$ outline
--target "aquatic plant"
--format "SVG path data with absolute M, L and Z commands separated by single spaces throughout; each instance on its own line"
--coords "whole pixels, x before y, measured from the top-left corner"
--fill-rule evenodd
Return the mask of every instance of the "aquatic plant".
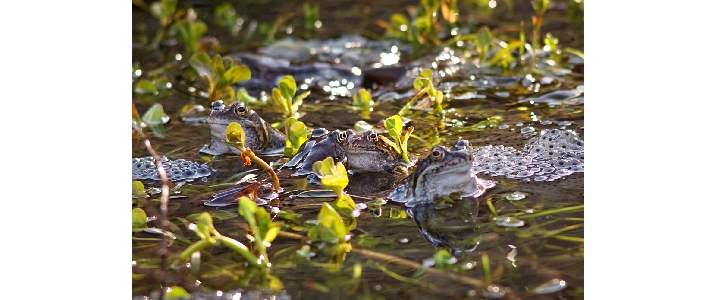
M 277 191 L 281 191 L 280 183 L 275 171 L 263 160 L 254 154 L 251 149 L 245 147 L 245 133 L 241 125 L 235 122 L 231 122 L 227 127 L 226 132 L 226 142 L 240 150 L 245 166 L 249 166 L 252 160 L 264 168 L 273 180 L 273 188 Z
M 202 21 L 198 19 L 197 14 L 192 8 L 188 8 L 182 18 L 178 18 L 176 22 L 175 29 L 179 34 L 179 41 L 183 44 L 185 51 L 191 54 L 197 53 L 200 49 L 200 40 L 207 30 L 207 25 Z
M 285 155 L 290 158 L 294 156 L 298 152 L 300 147 L 307 139 L 308 130 L 305 124 L 293 117 L 286 120 L 285 125 L 285 135 L 287 136 L 286 145 L 284 152 Z
M 334 263 L 329 266 L 331 271 L 337 271 L 347 252 L 351 250 L 352 246 L 348 241 L 347 235 L 350 230 L 356 228 L 356 217 L 359 213 L 356 209 L 356 205 L 352 198 L 344 192 L 344 188 L 348 185 L 348 177 L 345 168 L 341 162 L 334 163 L 333 157 L 328 157 L 322 161 L 315 162 L 313 166 L 313 170 L 321 180 L 322 186 L 336 193 L 337 197 L 331 204 L 323 203 L 322 207 L 317 217 L 316 225 L 306 234 L 310 242 L 321 242 L 331 245 L 321 250 L 326 253 L 330 253 Z
M 313 4 L 307 2 L 302 5 L 304 17 L 304 27 L 307 33 L 308 38 L 313 38 L 317 35 L 317 31 L 321 26 L 321 22 L 319 19 L 319 4 Z
M 251 71 L 247 66 L 234 64 L 234 60 L 228 57 L 223 57 L 217 54 L 211 59 L 207 53 L 202 52 L 194 54 L 190 59 L 189 63 L 208 86 L 208 104 L 218 100 L 229 100 L 235 98 L 235 92 L 231 84 L 250 79 L 251 75 Z
M 282 109 L 285 119 L 296 118 L 299 116 L 297 112 L 301 104 L 303 99 L 309 95 L 309 91 L 299 95 L 295 99 L 296 89 L 296 82 L 292 75 L 286 75 L 278 82 L 278 88 L 274 88 L 272 91 L 272 98 L 276 106 Z
M 394 140 L 395 143 L 385 139 L 384 142 L 398 150 L 397 152 L 401 153 L 402 157 L 406 163 L 411 163 L 408 154 L 407 145 L 409 136 L 414 130 L 413 126 L 408 127 L 406 133 L 402 135 L 403 123 L 401 118 L 398 114 L 384 120 L 384 126 L 389 134 Z
M 429 69 L 425 69 L 420 72 L 420 76 L 415 79 L 413 84 L 415 88 L 419 91 L 414 97 L 407 102 L 398 113 L 399 116 L 404 116 L 408 111 L 419 99 L 425 95 L 428 95 L 433 100 L 434 106 L 434 113 L 440 113 L 444 110 L 441 105 L 443 101 L 443 94 L 435 90 L 433 83 L 433 72 Z
M 234 8 L 230 2 L 224 2 L 214 8 L 214 22 L 222 27 L 227 28 L 232 36 L 238 36 L 240 30 L 241 30 L 244 23 L 244 19 L 237 14 Z
M 533 32 L 532 41 L 532 45 L 533 49 L 537 49 L 540 47 L 539 43 L 540 35 L 540 31 L 543 21 L 543 16 L 548 8 L 549 4 L 549 0 L 531 0 L 531 4 L 533 9 L 536 14 L 535 16 L 532 16 Z
M 353 103 L 352 101 L 353 106 L 360 108 L 362 112 L 361 115 L 362 118 L 368 119 L 370 113 L 373 109 L 374 102 L 371 97 L 371 95 L 366 89 L 362 88 L 357 91 L 357 92 L 353 97 Z
M 246 245 L 232 238 L 223 235 L 214 228 L 212 216 L 206 212 L 188 216 L 187 219 L 194 222 L 189 225 L 190 230 L 194 231 L 200 240 L 192 244 L 181 252 L 178 258 L 180 262 L 187 262 L 193 255 L 208 247 L 221 245 L 232 250 L 242 256 L 250 267 L 261 269 L 260 275 L 260 279 L 262 286 L 274 286 L 277 282 L 269 283 L 277 279 L 268 274 L 271 264 L 266 249 L 271 246 L 271 242 L 276 238 L 282 223 L 271 222 L 271 218 L 264 208 L 259 208 L 255 202 L 246 197 L 239 198 L 239 206 L 238 211 L 241 216 L 245 218 L 250 228 L 254 251 L 250 250 Z

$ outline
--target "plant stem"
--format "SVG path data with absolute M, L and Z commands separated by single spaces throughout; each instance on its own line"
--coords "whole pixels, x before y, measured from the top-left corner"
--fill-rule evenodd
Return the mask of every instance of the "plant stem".
M 273 169 L 267 163 L 257 156 L 249 149 L 239 145 L 238 149 L 245 155 L 258 164 L 264 168 L 273 180 L 273 186 L 276 192 L 280 192 L 281 188 L 278 177 Z
M 412 106 L 416 103 L 418 99 L 422 96 L 429 90 L 426 86 L 425 88 L 423 88 L 396 114 L 400 116 L 401 117 L 403 117 L 409 109 Z

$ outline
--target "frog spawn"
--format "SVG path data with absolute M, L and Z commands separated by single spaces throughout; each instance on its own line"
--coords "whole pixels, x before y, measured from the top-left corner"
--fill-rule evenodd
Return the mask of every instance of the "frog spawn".
M 189 161 L 182 159 L 170 160 L 166 157 L 161 157 L 161 161 L 170 181 L 192 181 L 196 179 L 205 177 L 211 174 L 211 170 L 208 165 Z M 148 156 L 147 157 L 137 158 L 132 158 L 132 180 L 161 180 L 155 164 L 154 157 Z
M 543 129 L 538 137 L 531 138 L 523 148 L 518 150 L 511 147 L 489 145 L 472 149 L 474 160 L 473 172 L 493 176 L 504 176 L 508 178 L 513 178 L 537 181 L 552 181 L 574 173 L 584 172 L 584 142 L 578 138 L 578 134 L 572 130 L 550 129 Z

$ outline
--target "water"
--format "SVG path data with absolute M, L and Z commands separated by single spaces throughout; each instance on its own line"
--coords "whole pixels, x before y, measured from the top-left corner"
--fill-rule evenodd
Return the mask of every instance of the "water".
M 220 299 L 216 291 L 223 291 L 222 298 L 248 289 L 259 299 L 273 295 L 283 299 L 379 298 L 392 299 L 493 298 L 506 297 L 507 291 L 526 299 L 528 291 L 571 299 L 583 299 L 583 156 L 579 170 L 570 165 L 572 157 L 541 157 L 526 163 L 526 171 L 509 171 L 494 175 L 479 172 L 479 177 L 498 182 L 474 202 L 464 202 L 452 208 L 434 209 L 421 214 L 407 214 L 404 205 L 389 202 L 378 207 L 372 204 L 391 189 L 390 179 L 382 178 L 387 184 L 376 184 L 378 177 L 371 175 L 352 176 L 347 190 L 362 208 L 357 219 L 357 228 L 350 232 L 353 251 L 348 253 L 337 271 L 325 266 L 330 256 L 318 250 L 309 260 L 296 254 L 306 244 L 288 236 L 279 236 L 268 249 L 273 266 L 271 274 L 283 282 L 282 291 L 261 293 L 239 283 L 246 269 L 242 260 L 226 248 L 214 247 L 202 252 L 201 263 L 196 272 L 181 264 L 169 271 L 168 284 L 182 286 L 197 299 Z M 552 73 L 553 82 L 541 81 L 538 75 L 532 86 L 540 82 L 539 93 L 530 92 L 521 82 L 522 74 L 486 74 L 468 64 L 447 64 L 444 69 L 453 74 L 437 77 L 442 91 L 458 98 L 446 97 L 445 102 L 446 116 L 443 123 L 426 111 L 419 110 L 406 114 L 420 139 L 410 139 L 409 152 L 423 158 L 433 143 L 450 146 L 460 139 L 469 139 L 477 152 L 502 147 L 505 153 L 510 147 L 520 154 L 513 163 L 527 159 L 523 149 L 546 130 L 570 131 L 584 141 L 582 76 Z M 182 121 L 178 115 L 184 104 L 207 105 L 193 92 L 187 93 L 192 83 L 173 81 L 169 95 L 160 99 L 171 119 L 164 127 L 163 139 L 146 129 L 156 150 L 174 162 L 181 159 L 210 167 L 210 174 L 185 183 L 171 193 L 169 208 L 170 231 L 176 236 L 170 247 L 170 261 L 198 237 L 185 224 L 187 216 L 202 212 L 210 212 L 218 232 L 247 244 L 246 221 L 237 214 L 237 206 L 209 207 L 202 204 L 248 175 L 255 175 L 258 181 L 268 181 L 267 174 L 255 165 L 246 167 L 237 156 L 210 156 L 199 153 L 203 145 L 209 143 L 209 128 L 206 123 Z M 313 93 L 300 108 L 301 120 L 312 128 L 351 129 L 361 120 L 373 125 L 398 112 L 413 94 L 411 88 L 402 90 L 378 86 L 373 99 L 377 102 L 368 117 L 351 108 L 351 99 L 336 93 Z M 283 231 L 305 236 L 310 222 L 316 219 L 321 203 L 333 197 L 320 191 L 307 193 L 320 187 L 307 183 L 305 179 L 290 177 L 291 170 L 280 170 L 278 174 L 284 192 L 266 205 L 276 220 L 284 222 Z M 158 235 L 150 232 L 135 232 L 132 240 L 133 274 L 133 287 L 133 297 L 157 296 Z M 435 255 L 437 247 L 455 251 L 456 263 L 449 265 L 447 271 L 468 278 L 485 280 L 482 259 L 487 258 L 494 286 L 482 287 L 439 273 L 426 272 L 415 278 L 417 268 L 405 264 L 391 263 L 365 255 L 361 250 L 369 250 L 420 264 Z M 372 18 L 389 19 L 390 11 L 401 12 L 408 2 L 383 4 L 381 13 L 367 1 L 347 1 L 346 9 L 338 1 L 321 8 L 355 13 L 368 9 Z M 316 39 L 336 40 L 361 25 L 340 23 L 335 14 L 323 13 L 321 19 L 326 31 Z M 261 12 L 255 18 L 274 21 L 272 17 L 295 8 L 266 4 L 246 8 L 242 13 Z M 133 199 L 133 207 L 142 207 L 149 217 L 158 216 L 157 193 L 150 197 Z M 281 121 L 281 114 L 271 106 L 252 106 L 268 123 Z M 212 26 L 209 30 L 229 49 L 242 49 L 228 36 Z M 133 50 L 133 59 L 146 65 L 144 73 L 153 68 L 152 60 L 140 50 Z M 530 16 L 530 9 L 518 4 L 517 15 L 502 21 L 517 24 L 519 16 Z M 140 143 L 133 143 L 132 158 L 140 158 L 149 155 Z M 133 100 L 142 114 L 149 104 L 135 94 Z M 498 125 L 478 125 L 492 116 L 502 116 Z M 136 10 L 134 17 L 152 26 L 154 21 Z M 147 189 L 160 187 L 157 181 L 143 180 Z M 354 280 L 355 264 L 361 265 L 361 276 Z M 507 195 L 524 195 L 522 199 L 507 199 Z M 280 156 L 263 156 L 267 161 L 278 160 Z M 571 38 L 562 37 L 561 43 L 572 44 Z M 302 27 L 290 22 L 298 35 Z M 558 62 L 558 66 L 568 69 L 572 66 Z M 377 28 L 359 22 L 364 29 Z M 175 55 L 170 50 L 167 56 L 174 60 Z M 398 281 L 394 273 L 405 278 Z M 158 226 L 154 220 L 148 226 Z

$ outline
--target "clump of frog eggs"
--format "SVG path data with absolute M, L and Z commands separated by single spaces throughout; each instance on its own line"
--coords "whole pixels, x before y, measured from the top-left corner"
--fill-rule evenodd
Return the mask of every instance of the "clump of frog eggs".
M 519 150 L 501 145 L 497 146 L 492 145 L 475 148 L 471 151 L 474 157 L 473 172 L 493 176 L 504 176 L 508 178 L 523 179 L 527 181 L 553 181 L 574 173 L 584 172 L 584 142 L 578 138 L 578 134 L 572 130 L 552 129 L 543 129 L 538 137 L 531 138 L 523 148 Z
M 183 159 L 171 160 L 166 157 L 161 157 L 161 161 L 166 172 L 167 176 L 170 181 L 192 181 L 199 178 L 206 180 L 205 177 L 211 174 L 211 169 L 205 164 L 200 164 L 196 162 L 188 161 Z M 149 156 L 148 157 L 136 158 L 132 158 L 132 176 L 133 180 L 160 180 L 159 174 L 155 165 L 155 161 L 153 157 Z

